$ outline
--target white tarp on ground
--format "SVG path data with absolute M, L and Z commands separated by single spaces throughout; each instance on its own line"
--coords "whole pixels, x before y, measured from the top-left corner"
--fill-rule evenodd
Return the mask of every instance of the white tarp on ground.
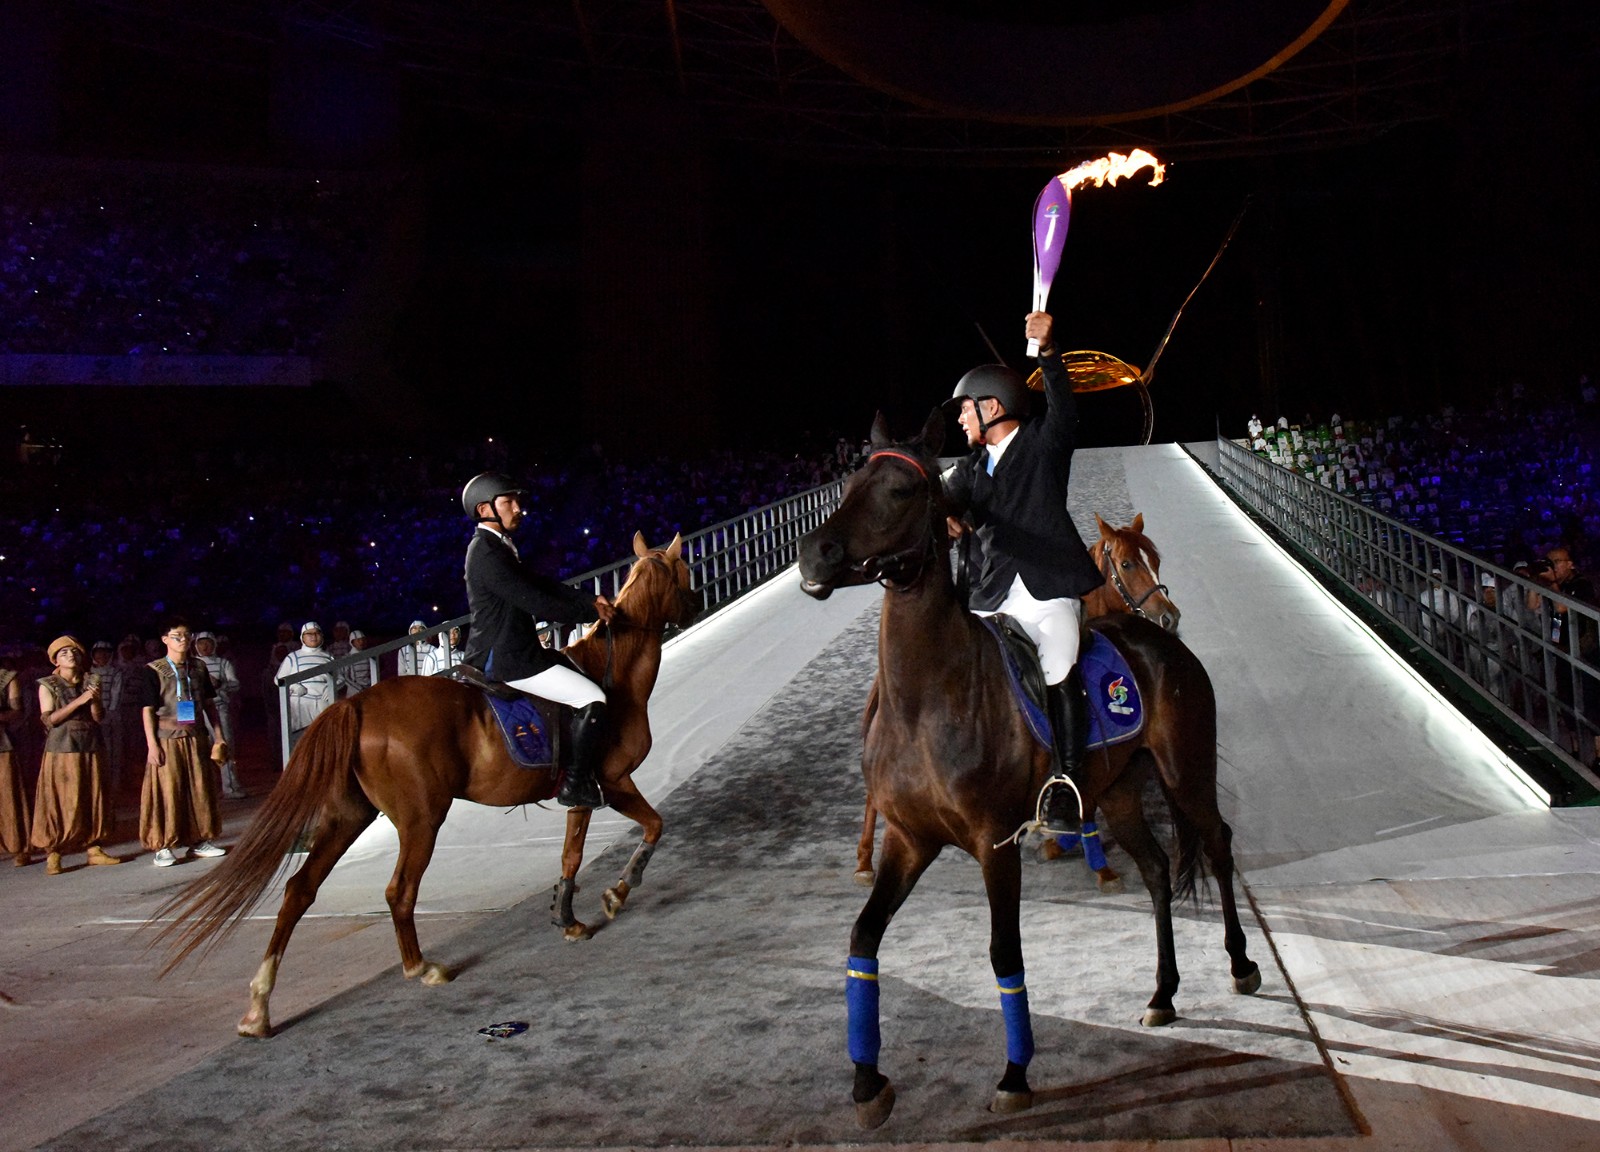
M 1546 811 L 1504 766 L 1498 752 L 1407 671 L 1237 510 L 1178 447 L 1123 450 L 1129 494 L 1165 558 L 1162 573 L 1183 613 L 1183 637 L 1204 659 L 1218 690 L 1221 782 L 1241 866 L 1284 964 L 1342 1073 L 1600 1120 L 1600 988 L 1594 979 L 1600 932 L 1600 809 Z

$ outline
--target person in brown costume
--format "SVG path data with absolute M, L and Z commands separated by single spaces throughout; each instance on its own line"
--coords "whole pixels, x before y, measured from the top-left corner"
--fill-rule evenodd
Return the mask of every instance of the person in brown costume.
M 143 712 L 147 757 L 141 804 L 140 836 L 145 848 L 155 852 L 156 867 L 172 866 L 188 856 L 191 844 L 197 857 L 219 857 L 226 851 L 213 841 L 221 832 L 219 797 L 222 782 L 218 764 L 229 756 L 224 740 L 211 745 L 201 711 L 221 730 L 213 686 L 204 663 L 189 655 L 193 638 L 188 624 L 179 617 L 169 621 L 161 636 L 167 655 L 148 664 Z
M 0 668 L 0 852 L 12 856 L 15 867 L 24 867 L 33 860 L 29 852 L 29 810 L 20 767 L 15 758 L 7 725 L 24 717 L 20 684 L 14 671 Z
M 89 865 L 117 865 L 122 859 L 109 855 L 99 846 L 113 835 L 114 812 L 105 777 L 105 761 L 100 728 L 104 715 L 99 680 L 84 674 L 90 660 L 82 644 L 70 635 L 57 638 L 47 650 L 56 672 L 38 681 L 40 716 L 47 733 L 35 798 L 31 839 L 33 847 L 46 853 L 46 872 L 51 875 L 62 874 L 62 853 L 84 847 Z

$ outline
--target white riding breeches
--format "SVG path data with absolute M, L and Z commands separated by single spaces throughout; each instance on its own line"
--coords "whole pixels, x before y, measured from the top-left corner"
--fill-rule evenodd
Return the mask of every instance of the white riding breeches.
M 1055 685 L 1064 680 L 1078 659 L 1083 609 L 1080 599 L 1066 597 L 1040 601 L 1031 595 L 1018 574 L 1000 607 L 992 611 L 976 611 L 975 615 L 986 616 L 1003 613 L 1014 618 L 1037 647 L 1043 674 L 1047 685 Z
M 604 703 L 606 698 L 601 688 L 582 674 L 565 665 L 556 665 L 532 676 L 508 682 L 509 686 L 528 694 L 576 708 L 580 708 L 597 703 Z

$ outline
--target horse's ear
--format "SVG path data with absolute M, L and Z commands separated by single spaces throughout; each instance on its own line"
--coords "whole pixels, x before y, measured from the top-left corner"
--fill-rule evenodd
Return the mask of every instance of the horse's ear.
M 643 558 L 649 554 L 649 550 L 644 537 L 641 532 L 636 531 L 633 540 L 633 549 L 637 557 Z
M 1133 531 L 1142 535 L 1144 531 L 1144 522 L 1142 513 L 1136 513 L 1131 525 Z
M 886 447 L 893 442 L 886 419 L 882 411 L 877 411 L 871 428 L 870 439 L 871 447 L 875 449 Z
M 670 561 L 676 561 L 681 558 L 683 543 L 680 531 L 675 536 L 667 548 L 665 554 Z
M 1103 520 L 1099 514 L 1095 514 L 1095 520 L 1100 534 L 1102 538 L 1108 537 L 1112 535 L 1113 529 Z
M 944 443 L 945 431 L 945 423 L 943 409 L 936 406 L 930 413 L 916 441 L 929 455 L 937 457 Z

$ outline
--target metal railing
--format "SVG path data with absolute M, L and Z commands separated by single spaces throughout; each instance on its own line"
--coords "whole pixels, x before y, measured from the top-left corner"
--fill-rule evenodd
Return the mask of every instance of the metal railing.
M 797 560 L 799 539 L 824 521 L 839 504 L 844 482 L 841 478 L 683 536 L 683 555 L 702 600 L 702 614 L 721 607 L 786 569 Z M 412 666 L 433 664 L 439 671 L 460 661 L 460 653 L 443 641 L 452 629 L 469 624 L 470 616 L 463 615 L 432 626 L 425 631 L 356 652 L 316 667 L 277 678 L 278 732 L 282 762 L 286 764 L 299 729 L 291 728 L 289 703 L 293 689 L 320 677 L 332 676 L 341 695 L 358 689 L 351 681 L 353 666 L 367 664 L 366 683 L 377 683 L 393 656 L 397 673 L 402 651 L 413 652 Z M 570 586 L 614 598 L 624 583 L 636 557 L 630 557 L 566 580 Z M 564 646 L 566 639 L 552 625 L 545 628 L 553 646 Z
M 1221 478 L 1237 496 L 1393 623 L 1482 691 L 1483 696 L 1550 752 L 1587 779 L 1600 720 L 1600 608 L 1563 595 L 1377 511 L 1253 453 L 1236 441 L 1218 438 Z

